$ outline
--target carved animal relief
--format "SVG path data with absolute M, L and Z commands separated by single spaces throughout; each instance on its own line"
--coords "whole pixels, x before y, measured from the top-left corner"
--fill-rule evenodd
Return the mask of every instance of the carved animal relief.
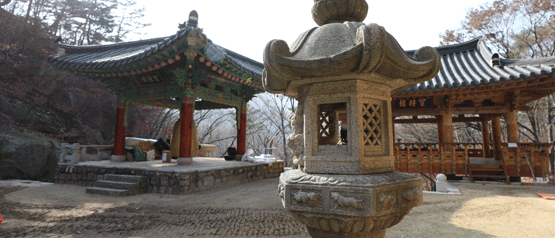
M 358 199 L 351 197 L 346 197 L 341 195 L 341 194 L 334 192 L 332 192 L 331 195 L 332 200 L 339 206 L 348 209 L 352 208 L 358 210 L 362 210 L 363 208 L 363 199 Z
M 389 209 L 394 208 L 397 202 L 395 197 L 390 194 L 383 193 L 378 196 L 378 199 L 383 208 Z
M 300 191 L 298 192 L 291 195 L 293 195 L 293 199 L 299 204 L 305 204 L 312 207 L 318 206 L 320 204 L 320 200 L 321 196 L 318 194 L 314 192 L 304 192 Z

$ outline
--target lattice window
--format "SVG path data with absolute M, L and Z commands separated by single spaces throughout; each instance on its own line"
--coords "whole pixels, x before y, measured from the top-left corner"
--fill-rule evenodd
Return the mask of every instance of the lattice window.
M 319 134 L 321 138 L 328 138 L 331 136 L 330 133 L 330 113 L 325 111 L 321 111 L 319 117 Z
M 380 104 L 368 103 L 363 103 L 362 113 L 363 123 L 362 127 L 363 129 L 363 141 L 365 146 L 383 146 L 382 125 L 382 120 L 381 122 L 382 114 L 382 107 Z

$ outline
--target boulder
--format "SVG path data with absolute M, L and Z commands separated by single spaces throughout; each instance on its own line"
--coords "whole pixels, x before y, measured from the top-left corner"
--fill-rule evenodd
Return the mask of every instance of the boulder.
M 0 178 L 4 179 L 11 178 L 16 178 L 39 179 L 49 178 L 54 177 L 58 159 L 60 157 L 61 149 L 60 143 L 51 139 L 24 133 L 18 131 L 4 126 L 0 126 Z

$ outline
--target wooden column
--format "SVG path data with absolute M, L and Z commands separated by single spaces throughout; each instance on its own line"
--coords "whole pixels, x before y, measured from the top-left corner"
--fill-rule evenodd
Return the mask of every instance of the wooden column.
M 517 113 L 517 111 L 516 110 L 512 110 L 504 115 L 505 117 L 506 124 L 507 128 L 507 138 L 509 143 L 517 143 L 519 142 L 518 135 Z
M 124 155 L 125 139 L 125 128 L 124 124 L 125 110 L 125 102 L 123 101 L 119 101 L 116 113 L 116 123 L 115 127 L 114 140 L 113 155 Z
M 500 118 L 501 117 L 497 116 L 492 119 L 492 130 L 493 138 L 494 154 L 495 160 L 500 160 L 502 159 L 502 155 L 501 142 L 502 141 L 501 134 Z
M 452 116 L 450 112 L 448 112 L 440 115 L 438 119 L 438 139 L 439 143 L 453 143 L 453 133 Z
M 246 127 L 247 123 L 246 112 L 246 105 L 244 105 L 239 109 L 238 107 L 240 117 L 238 125 L 237 140 L 237 154 L 240 155 L 244 155 L 246 152 Z
M 191 156 L 192 142 L 193 124 L 194 102 L 194 98 L 190 96 L 183 96 L 181 112 L 180 116 L 181 118 L 180 144 L 179 157 L 182 158 L 189 158 L 193 156 Z
M 395 117 L 392 117 L 392 121 L 391 121 L 392 126 L 391 131 L 392 129 L 392 144 L 390 145 L 394 145 L 396 143 L 395 132 Z
M 438 115 L 437 117 L 436 115 L 437 123 L 436 121 L 437 129 L 438 139 L 438 143 L 442 143 L 443 141 L 443 129 L 442 124 L 443 126 L 442 117 Z
M 480 115 L 482 117 L 481 124 L 482 122 L 482 126 L 483 146 L 484 150 L 483 154 L 485 158 L 489 158 L 493 157 L 493 154 L 491 149 L 490 131 L 489 126 L 489 122 L 490 120 L 484 118 L 484 116 Z

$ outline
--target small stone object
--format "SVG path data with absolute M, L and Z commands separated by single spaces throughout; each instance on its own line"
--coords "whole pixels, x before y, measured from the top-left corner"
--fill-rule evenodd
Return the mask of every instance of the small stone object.
M 177 164 L 180 165 L 187 165 L 192 163 L 193 162 L 192 158 L 188 157 L 190 158 L 181 158 L 181 157 L 177 159 Z
M 447 193 L 448 191 L 448 186 L 447 177 L 443 174 L 438 174 L 436 177 L 436 192 L 443 192 Z
M 110 160 L 113 162 L 125 162 L 126 160 L 126 155 L 111 155 Z

